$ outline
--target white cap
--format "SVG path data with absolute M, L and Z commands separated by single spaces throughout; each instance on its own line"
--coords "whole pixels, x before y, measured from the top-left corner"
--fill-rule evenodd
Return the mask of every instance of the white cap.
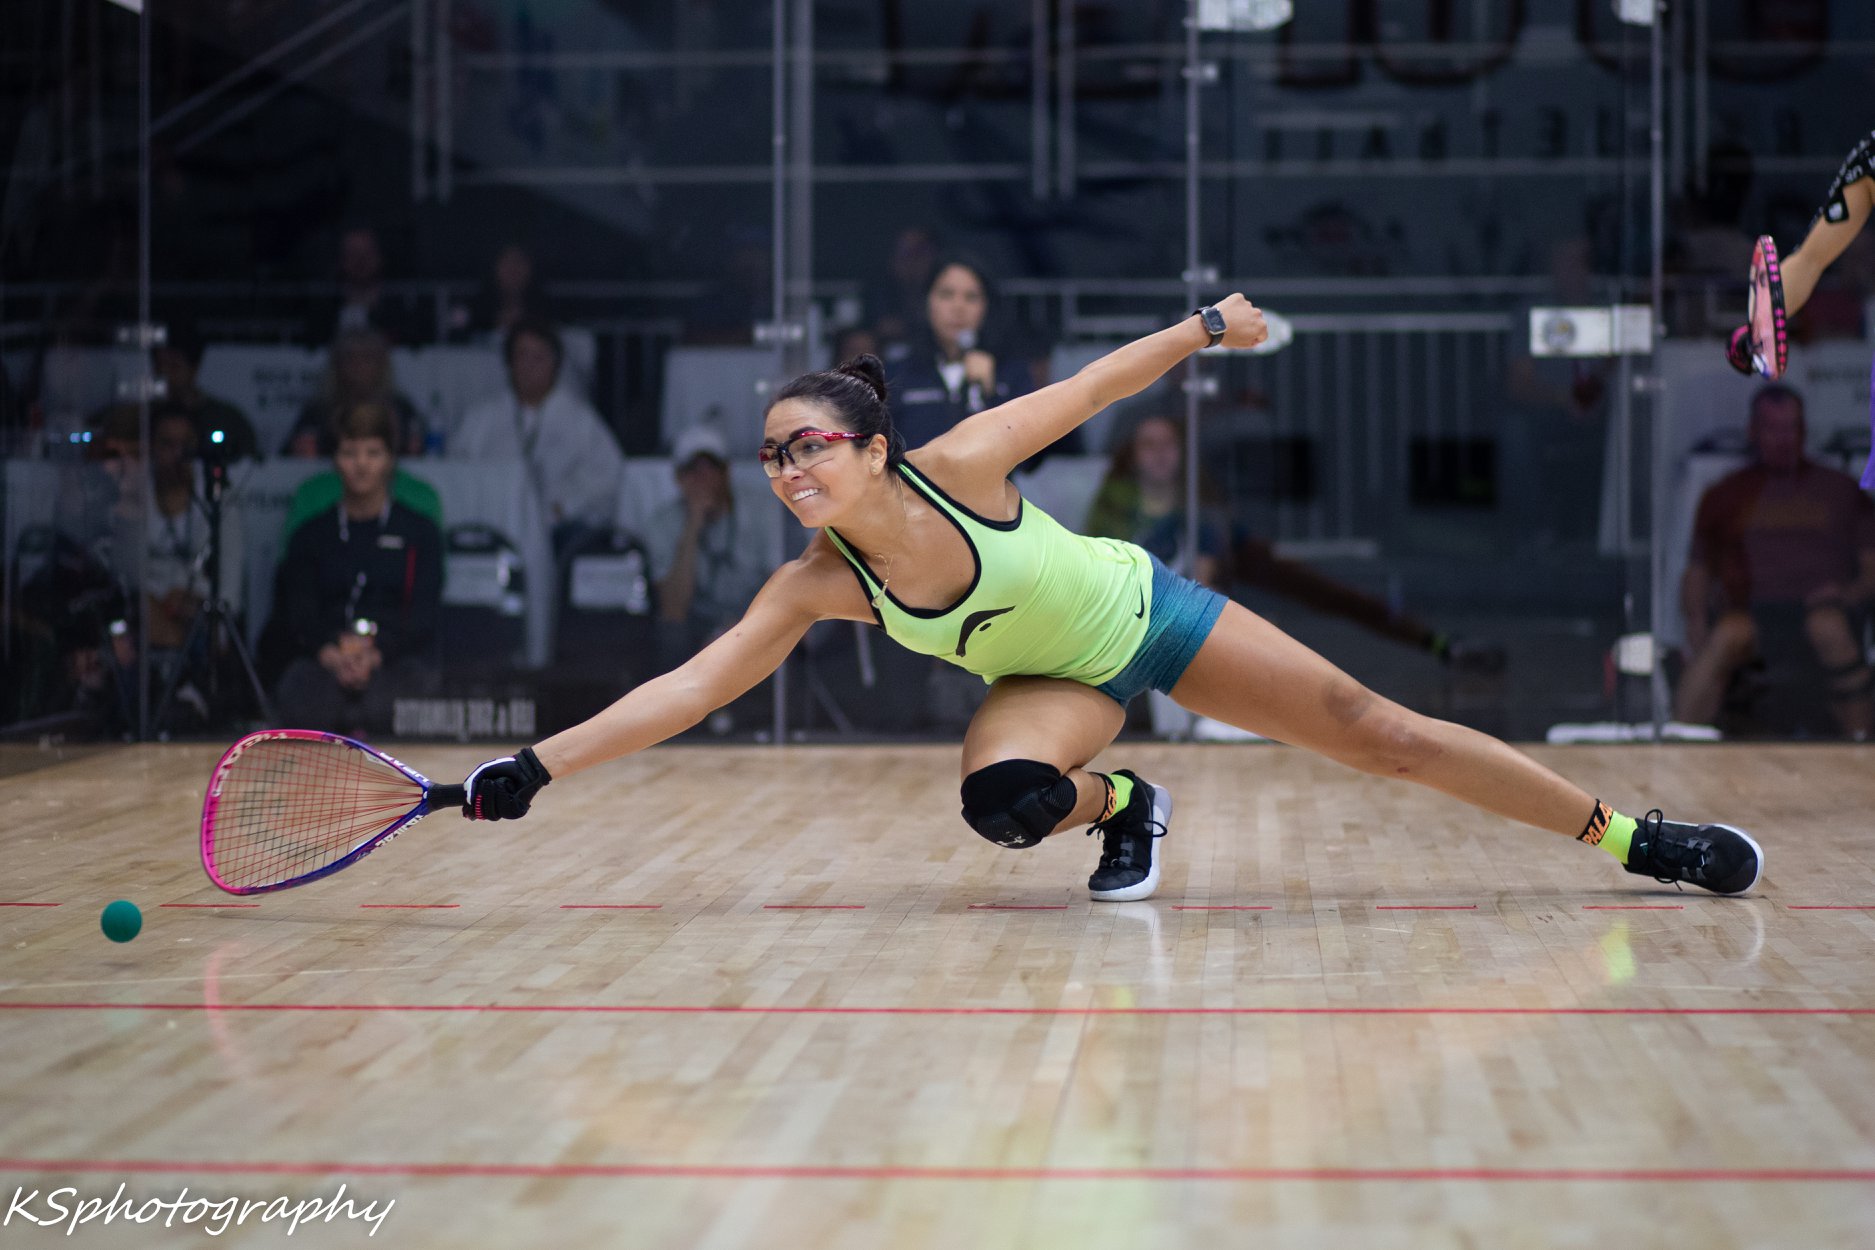
M 680 468 L 689 464 L 694 457 L 700 454 L 711 455 L 724 465 L 728 464 L 727 444 L 720 431 L 710 424 L 699 422 L 683 428 L 674 440 L 672 456 L 673 466 Z

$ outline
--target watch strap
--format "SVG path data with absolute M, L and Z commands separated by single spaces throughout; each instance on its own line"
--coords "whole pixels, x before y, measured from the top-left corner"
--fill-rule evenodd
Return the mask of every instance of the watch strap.
M 1208 305 L 1194 310 L 1194 315 L 1198 316 L 1210 337 L 1209 346 L 1214 348 L 1219 345 L 1227 329 L 1227 325 L 1222 315 L 1215 306 Z

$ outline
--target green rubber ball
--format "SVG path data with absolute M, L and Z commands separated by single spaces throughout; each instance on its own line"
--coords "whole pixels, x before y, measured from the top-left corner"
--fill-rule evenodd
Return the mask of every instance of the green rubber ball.
M 142 924 L 142 916 L 135 904 L 122 899 L 111 902 L 102 912 L 101 927 L 104 934 L 114 942 L 128 942 L 139 934 Z

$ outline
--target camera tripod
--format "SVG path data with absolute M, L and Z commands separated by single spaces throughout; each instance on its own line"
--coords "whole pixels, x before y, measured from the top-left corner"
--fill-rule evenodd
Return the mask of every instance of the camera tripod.
M 200 653 L 204 658 L 203 716 L 209 726 L 217 725 L 230 714 L 219 661 L 226 648 L 238 657 L 256 708 L 264 721 L 273 720 L 272 709 L 245 639 L 233 618 L 232 611 L 222 594 L 222 535 L 223 501 L 227 483 L 227 466 L 221 446 L 211 438 L 203 447 L 204 490 L 199 497 L 192 495 L 191 506 L 201 506 L 208 520 L 208 536 L 203 564 L 208 590 L 185 639 L 150 727 L 158 740 L 167 738 L 176 700 L 193 666 L 192 657 Z

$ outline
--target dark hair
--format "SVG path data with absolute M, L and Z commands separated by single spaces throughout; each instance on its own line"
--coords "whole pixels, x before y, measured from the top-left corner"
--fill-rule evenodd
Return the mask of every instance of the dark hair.
M 927 298 L 944 274 L 951 268 L 960 268 L 966 270 L 976 279 L 984 296 L 986 306 L 994 302 L 994 290 L 985 270 L 975 259 L 963 254 L 947 254 L 939 258 L 932 270 L 926 285 Z
M 1776 402 L 1787 402 L 1795 405 L 1800 423 L 1805 419 L 1805 405 L 1801 393 L 1786 384 L 1774 382 L 1765 385 L 1755 392 L 1750 402 L 1749 413 L 1751 421 L 1755 423 L 1759 413 L 1765 404 Z
M 556 370 L 564 364 L 564 350 L 560 336 L 551 322 L 538 316 L 526 316 L 516 321 L 508 331 L 503 343 L 503 362 L 511 365 L 514 345 L 522 335 L 530 335 L 539 339 L 548 345 L 554 357 Z
M 1179 448 L 1181 468 L 1188 450 L 1186 425 L 1184 421 L 1162 412 L 1149 411 L 1135 419 L 1125 428 L 1124 436 L 1113 447 L 1107 472 L 1097 493 L 1097 498 L 1123 486 L 1137 486 L 1139 474 L 1136 445 L 1138 432 L 1149 422 L 1162 422 L 1172 430 Z M 1221 508 L 1227 505 L 1227 496 L 1201 458 L 1198 477 L 1200 508 Z
M 165 340 L 162 346 L 184 358 L 192 368 L 199 368 L 206 350 L 206 342 L 193 323 L 173 318 L 168 324 Z
M 800 375 L 781 388 L 767 406 L 766 413 L 783 400 L 802 400 L 824 405 L 844 430 L 867 436 L 884 435 L 887 440 L 887 467 L 894 468 L 904 460 L 905 448 L 902 434 L 895 428 L 888 405 L 888 386 L 882 362 L 875 355 L 863 354 L 832 369 Z
M 377 438 L 383 441 L 390 453 L 395 457 L 400 446 L 398 417 L 392 405 L 378 400 L 366 400 L 352 404 L 339 415 L 336 425 L 337 441 Z

